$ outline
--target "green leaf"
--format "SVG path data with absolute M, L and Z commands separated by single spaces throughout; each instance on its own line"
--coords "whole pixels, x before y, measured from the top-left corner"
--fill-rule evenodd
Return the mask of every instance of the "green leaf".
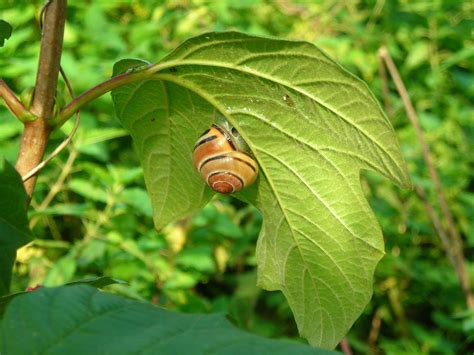
M 69 188 L 73 191 L 82 196 L 89 199 L 106 203 L 107 201 L 107 192 L 90 182 L 90 181 L 78 178 L 74 178 L 69 184 Z
M 198 96 L 176 85 L 157 80 L 147 80 L 122 87 L 112 92 L 117 115 L 126 129 L 130 132 L 134 140 L 134 144 L 143 166 L 146 184 L 153 205 L 155 222 L 159 228 L 175 220 L 178 216 L 187 215 L 195 212 L 210 199 L 213 193 L 203 184 L 199 176 L 193 172 L 191 162 L 191 153 L 197 137 L 212 123 L 215 112 L 214 108 Z M 123 60 L 114 65 L 114 75 L 132 68 L 140 67 L 148 63 L 136 60 Z M 200 117 L 195 117 L 189 109 L 193 108 Z M 183 185 L 191 194 L 182 193 Z M 169 178 L 173 176 L 179 176 L 179 181 Z M 146 159 L 147 163 L 143 164 Z
M 57 260 L 56 260 L 52 267 L 48 271 L 42 283 L 46 286 L 58 286 L 63 284 L 71 280 L 74 276 L 77 268 L 77 264 L 76 260 L 74 256 L 69 254 Z
M 78 280 L 70 282 L 65 284 L 65 286 L 68 286 L 82 284 L 88 285 L 92 287 L 98 288 L 102 288 L 109 285 L 114 284 L 126 284 L 126 282 L 122 280 L 114 279 L 110 277 L 106 276 L 100 276 L 102 277 L 97 277 Z M 6 306 L 9 302 L 18 296 L 28 293 L 33 291 L 22 291 L 1 297 L 0 298 L 0 314 L 3 314 Z
M 195 246 L 197 247 L 182 250 L 175 258 L 174 263 L 185 268 L 189 268 L 197 270 L 203 273 L 210 273 L 214 272 L 215 268 L 215 263 L 212 254 L 212 250 L 210 246 Z
M 70 282 L 64 285 L 68 286 L 82 284 L 97 288 L 102 288 L 109 285 L 116 284 L 126 284 L 128 283 L 122 280 L 112 278 L 108 276 L 99 276 L 101 277 L 96 277 L 78 280 Z
M 258 285 L 268 290 L 283 290 L 296 319 L 300 333 L 314 345 L 332 348 L 338 343 L 361 313 L 371 297 L 374 269 L 384 252 L 381 230 L 367 202 L 360 185 L 360 171 L 364 169 L 377 171 L 401 186 L 410 187 L 410 181 L 393 128 L 365 84 L 342 68 L 314 45 L 304 42 L 269 39 L 236 33 L 208 33 L 185 42 L 150 70 L 155 72 L 152 79 L 134 83 L 113 91 L 116 112 L 123 125 L 131 134 L 144 170 L 145 181 L 151 196 L 157 229 L 169 222 L 199 209 L 208 201 L 212 193 L 200 179 L 192 166 L 191 154 L 197 138 L 219 115 L 223 115 L 243 136 L 258 161 L 261 172 L 255 184 L 236 196 L 255 205 L 262 213 L 264 222 L 257 246 L 258 268 Z M 117 63 L 114 73 L 124 72 L 127 62 Z
M 140 213 L 146 216 L 152 216 L 152 209 L 149 196 L 143 189 L 139 188 L 129 188 L 122 191 L 120 195 L 121 200 L 125 202 L 134 208 Z
M 0 47 L 3 47 L 4 45 L 5 40 L 9 39 L 12 33 L 12 29 L 11 25 L 7 22 L 3 20 L 0 20 Z
M 65 215 L 82 217 L 88 208 L 87 204 L 59 203 L 53 206 L 45 208 L 44 210 L 38 211 L 32 211 L 30 216 L 37 216 L 58 215 L 63 216 Z
M 0 157 L 0 296 L 8 293 L 10 285 L 12 269 L 16 256 L 16 250 L 30 241 L 31 235 L 28 225 L 27 211 L 28 197 L 24 189 L 21 178 L 13 166 Z
M 310 354 L 335 354 L 335 353 L 284 340 L 271 340 L 247 333 L 234 327 L 221 315 L 189 315 L 172 312 L 144 303 L 102 292 L 87 286 L 72 286 L 52 289 L 42 288 L 34 292 L 16 298 L 10 303 L 0 324 L 1 353 L 10 354 L 31 354 L 36 353 L 53 354 L 84 354 L 92 352 L 102 354 L 127 354 L 131 353 L 150 354 Z

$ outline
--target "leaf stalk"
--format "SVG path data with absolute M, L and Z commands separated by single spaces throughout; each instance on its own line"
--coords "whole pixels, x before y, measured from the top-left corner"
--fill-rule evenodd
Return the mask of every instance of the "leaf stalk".
M 70 117 L 84 105 L 110 91 L 126 84 L 148 78 L 152 74 L 148 70 L 123 73 L 97 85 L 77 96 L 62 109 L 58 117 L 52 120 L 52 125 L 59 127 L 63 125 Z
M 17 97 L 14 93 L 2 79 L 0 79 L 0 98 L 1 96 L 12 114 L 22 122 L 24 123 L 32 121 L 38 118 L 30 112 Z

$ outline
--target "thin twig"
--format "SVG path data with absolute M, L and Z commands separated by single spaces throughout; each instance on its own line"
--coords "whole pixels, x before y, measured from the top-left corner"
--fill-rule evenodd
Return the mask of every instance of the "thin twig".
M 80 122 L 79 110 L 76 114 L 77 116 L 73 127 L 70 133 L 65 140 L 54 149 L 53 152 L 48 155 L 49 156 L 29 171 L 21 178 L 24 183 L 34 176 L 42 169 L 46 166 L 46 164 L 59 154 L 71 141 L 77 130 Z
M 387 116 L 391 118 L 394 117 L 394 112 L 392 102 L 390 96 L 390 91 L 388 83 L 388 79 L 384 62 L 383 58 L 379 55 L 378 57 L 377 55 L 378 61 L 379 74 L 382 80 L 382 94 L 384 101 L 384 106 Z
M 415 190 L 417 194 L 422 202 L 427 213 L 430 218 L 434 228 L 441 240 L 446 250 L 448 250 L 451 248 L 450 241 L 445 231 L 442 226 L 441 222 L 435 210 L 429 202 L 424 190 L 421 186 L 415 185 Z M 453 266 L 456 267 L 456 261 L 454 257 L 453 253 L 447 253 L 450 260 Z
M 380 333 L 381 326 L 382 322 L 382 313 L 381 308 L 377 308 L 372 319 L 371 326 L 367 342 L 370 348 L 370 354 L 374 355 L 378 353 L 377 348 L 377 340 Z
M 57 194 L 61 191 L 65 181 L 72 169 L 74 163 L 78 155 L 78 151 L 73 148 L 70 153 L 66 162 L 62 168 L 59 176 L 55 183 L 51 186 L 46 197 L 42 201 L 40 205 L 35 208 L 36 211 L 40 212 L 45 210 L 53 200 Z M 31 219 L 30 226 L 31 230 L 37 224 L 38 218 L 36 217 Z
M 347 337 L 344 337 L 339 344 L 342 351 L 345 355 L 352 355 L 352 351 L 350 347 L 349 341 L 348 341 Z
M 465 296 L 468 308 L 474 309 L 474 296 L 471 289 L 469 278 L 466 271 L 461 238 L 457 230 L 454 225 L 453 219 L 447 203 L 439 176 L 433 163 L 429 146 L 424 137 L 424 134 L 415 110 L 409 97 L 408 92 L 390 55 L 385 47 L 381 47 L 378 52 L 379 57 L 382 58 L 393 80 L 399 95 L 402 99 L 407 115 L 415 130 L 415 133 L 422 149 L 422 153 L 425 164 L 427 167 L 432 181 L 435 187 L 436 195 L 438 203 L 447 226 L 446 235 L 447 247 L 446 251 L 452 262 L 458 277 Z M 444 237 L 440 235 L 442 241 Z M 443 229 L 440 222 L 439 226 Z M 432 220 L 433 224 L 437 223 Z
M 424 134 L 413 106 L 409 97 L 408 92 L 388 51 L 384 47 L 379 50 L 380 55 L 384 60 L 385 62 L 399 94 L 403 102 L 407 115 L 415 129 L 415 132 L 422 149 L 423 157 L 430 174 L 430 177 L 434 184 L 437 191 L 437 195 L 440 206 L 446 218 L 446 220 L 450 234 L 454 236 L 458 234 L 454 225 L 451 213 L 448 208 L 440 180 L 437 172 L 432 161 L 431 153 L 428 145 L 424 137 Z
M 375 26 L 375 24 L 381 13 L 382 12 L 385 5 L 385 0 L 377 0 L 376 3 L 373 8 L 372 12 L 369 17 L 369 19 L 366 26 L 366 33 L 371 32 L 372 32 Z

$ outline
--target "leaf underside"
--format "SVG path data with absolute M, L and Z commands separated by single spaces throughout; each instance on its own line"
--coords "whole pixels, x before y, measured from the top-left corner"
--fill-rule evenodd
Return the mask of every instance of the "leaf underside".
M 363 194 L 360 183 L 360 171 L 364 169 L 376 171 L 403 187 L 411 185 L 393 128 L 365 84 L 342 68 L 314 45 L 304 42 L 269 39 L 231 32 L 205 34 L 187 41 L 153 67 L 154 73 L 150 80 L 133 83 L 112 92 L 117 115 L 126 129 L 131 133 L 144 170 L 146 184 L 151 196 L 157 228 L 196 211 L 208 202 L 213 193 L 202 181 L 192 166 L 192 148 L 199 135 L 221 114 L 237 129 L 249 145 L 260 167 L 260 173 L 256 183 L 235 196 L 256 206 L 262 213 L 264 222 L 257 246 L 258 268 L 258 285 L 267 290 L 281 290 L 285 295 L 295 316 L 300 333 L 312 344 L 333 349 L 360 314 L 371 297 L 374 270 L 384 251 L 381 230 Z M 129 60 L 116 63 L 114 75 L 145 62 Z
M 11 301 L 0 324 L 0 353 L 5 354 L 139 354 L 288 354 L 336 354 L 331 352 L 288 341 L 267 339 L 247 333 L 233 326 L 221 315 L 187 315 L 165 310 L 152 305 L 101 292 L 89 286 L 77 285 L 51 289 L 43 288 L 28 294 L 17 297 Z

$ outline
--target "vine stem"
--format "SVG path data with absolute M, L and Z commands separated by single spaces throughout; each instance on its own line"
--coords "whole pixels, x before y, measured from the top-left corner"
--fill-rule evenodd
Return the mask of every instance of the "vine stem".
M 439 205 L 447 227 L 445 232 L 434 211 L 428 203 L 422 187 L 418 187 L 417 192 L 422 198 L 425 208 L 429 207 L 427 211 L 440 238 L 445 246 L 446 252 L 452 263 L 458 277 L 469 309 L 474 309 L 474 296 L 472 292 L 469 278 L 465 268 L 465 263 L 462 245 L 462 240 L 457 230 L 454 225 L 453 218 L 448 206 L 444 193 L 440 178 L 432 160 L 430 148 L 424 137 L 424 133 L 415 110 L 403 81 L 388 51 L 385 47 L 381 47 L 378 52 L 378 55 L 385 64 L 392 79 L 405 108 L 406 113 L 415 130 L 415 133 L 422 150 L 423 159 L 428 170 L 435 189 L 437 200 Z
M 40 163 L 45 151 L 51 130 L 50 119 L 52 117 L 62 49 L 67 4 L 67 0 L 52 0 L 47 5 L 41 37 L 41 44 L 38 68 L 34 93 L 31 109 L 31 113 L 38 117 L 36 120 L 25 123 L 20 145 L 19 153 L 16 164 L 17 171 L 23 176 Z M 36 175 L 30 179 L 24 182 L 24 187 L 30 199 L 36 183 Z

